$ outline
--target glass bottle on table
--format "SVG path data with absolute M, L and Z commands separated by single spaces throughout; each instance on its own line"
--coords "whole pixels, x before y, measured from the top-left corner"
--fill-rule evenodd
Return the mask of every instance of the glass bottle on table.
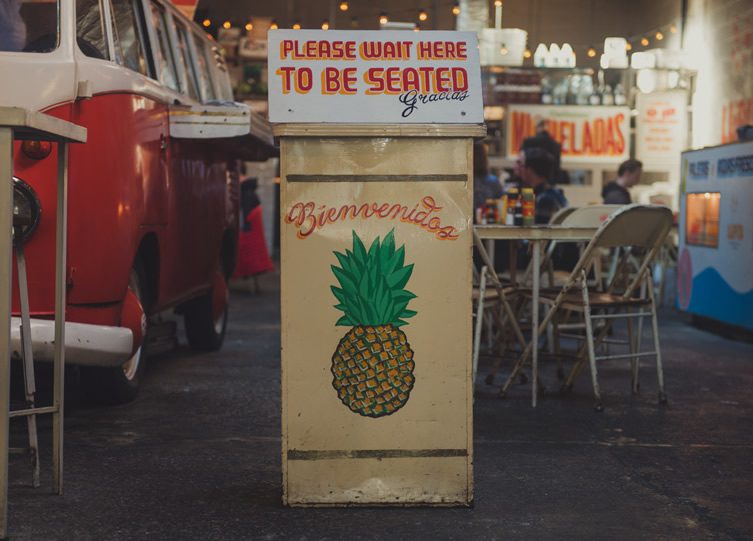
M 518 188 L 510 188 L 506 194 L 507 204 L 506 210 L 505 225 L 515 225 L 515 217 L 516 207 L 519 202 L 519 192 Z
M 532 188 L 523 188 L 521 199 L 521 221 L 523 226 L 533 226 L 535 223 L 535 195 Z

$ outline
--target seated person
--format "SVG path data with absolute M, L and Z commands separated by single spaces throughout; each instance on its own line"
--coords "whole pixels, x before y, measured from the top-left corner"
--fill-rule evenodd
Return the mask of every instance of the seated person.
M 602 194 L 604 204 L 613 204 L 626 205 L 632 203 L 632 199 L 628 189 L 639 183 L 642 172 L 642 162 L 634 159 L 629 159 L 620 164 L 618 171 L 618 178 L 606 184 L 603 189 Z
M 533 188 L 536 198 L 536 205 L 535 224 L 547 224 L 552 216 L 560 209 L 568 206 L 568 202 L 561 190 L 552 186 L 555 164 L 555 159 L 550 153 L 540 148 L 530 148 L 521 151 L 520 175 L 522 180 L 522 186 Z

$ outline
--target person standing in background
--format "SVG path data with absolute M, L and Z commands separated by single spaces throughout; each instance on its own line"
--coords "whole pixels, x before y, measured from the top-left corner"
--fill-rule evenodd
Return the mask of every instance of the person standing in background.
M 473 167 L 474 171 L 474 217 L 476 209 L 481 208 L 485 203 L 487 199 L 498 199 L 502 197 L 503 193 L 502 186 L 496 176 L 490 173 L 488 162 L 488 152 L 486 146 L 483 142 L 478 141 L 474 143 Z
M 618 178 L 605 185 L 603 189 L 602 194 L 604 204 L 613 204 L 626 205 L 632 203 L 632 199 L 628 189 L 639 183 L 642 172 L 642 162 L 634 159 L 629 159 L 620 164 L 618 171 Z
M 521 146 L 521 151 L 529 150 L 535 148 L 541 149 L 549 153 L 554 158 L 554 169 L 552 175 L 549 180 L 558 183 L 569 183 L 569 178 L 565 172 L 561 170 L 561 145 L 551 135 L 547 129 L 547 121 L 544 119 L 538 122 L 536 126 L 536 135 L 524 139 Z
M 540 224 L 548 223 L 552 215 L 562 208 L 567 207 L 569 203 L 561 190 L 552 186 L 551 180 L 554 174 L 555 160 L 551 154 L 540 148 L 530 148 L 521 152 L 520 174 L 523 186 L 533 188 L 536 198 L 536 208 L 535 223 Z

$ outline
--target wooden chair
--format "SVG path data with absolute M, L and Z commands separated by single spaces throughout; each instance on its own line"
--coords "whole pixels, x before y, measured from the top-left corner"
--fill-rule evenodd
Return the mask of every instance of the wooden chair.
M 612 213 L 601 225 L 585 249 L 563 287 L 557 290 L 542 290 L 540 297 L 540 302 L 549 306 L 547 313 L 538 326 L 538 336 L 542 335 L 558 313 L 563 310 L 582 313 L 585 327 L 585 343 L 579 347 L 575 362 L 563 386 L 563 390 L 571 389 L 574 381 L 587 361 L 590 365 L 596 411 L 603 409 L 597 374 L 596 361 L 627 358 L 631 360 L 632 388 L 635 393 L 638 389 L 639 358 L 655 356 L 660 403 L 666 402 L 660 351 L 656 310 L 650 264 L 663 243 L 672 225 L 672 214 L 668 208 L 659 206 L 627 205 Z M 638 261 L 638 268 L 634 278 L 619 292 L 610 285 L 606 291 L 599 291 L 594 285 L 589 283 L 588 277 L 603 249 L 632 247 L 638 250 L 625 253 Z M 628 337 L 629 353 L 613 355 L 608 354 L 596 356 L 595 351 L 605 340 L 614 322 L 617 318 L 626 318 L 628 322 Z M 651 316 L 654 347 L 652 351 L 639 352 L 641 338 L 632 332 L 633 319 L 641 319 Z M 533 340 L 525 349 L 501 392 L 503 396 L 531 353 Z M 595 334 L 593 320 L 601 320 L 605 323 Z M 598 209 L 594 209 L 594 214 L 598 216 Z M 562 225 L 567 225 L 567 218 Z

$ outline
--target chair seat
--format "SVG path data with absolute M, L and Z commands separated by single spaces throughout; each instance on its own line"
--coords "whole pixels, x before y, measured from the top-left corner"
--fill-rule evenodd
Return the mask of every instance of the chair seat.
M 484 297 L 484 301 L 495 301 L 500 299 L 500 292 L 496 287 L 487 285 Z M 511 286 L 502 287 L 503 293 L 507 296 L 514 294 L 519 292 L 519 289 Z M 480 296 L 480 288 L 474 285 L 472 299 L 475 301 L 479 300 Z
M 639 306 L 651 304 L 649 299 L 635 298 L 625 298 L 618 295 L 600 292 L 589 292 L 589 302 L 592 308 Z M 562 301 L 561 308 L 568 310 L 583 311 L 584 307 L 583 298 L 580 291 L 566 293 Z M 552 304 L 560 292 L 560 289 L 554 288 L 541 289 L 540 296 L 540 302 L 548 304 Z M 526 290 L 525 294 L 528 298 L 532 296 L 531 290 Z

